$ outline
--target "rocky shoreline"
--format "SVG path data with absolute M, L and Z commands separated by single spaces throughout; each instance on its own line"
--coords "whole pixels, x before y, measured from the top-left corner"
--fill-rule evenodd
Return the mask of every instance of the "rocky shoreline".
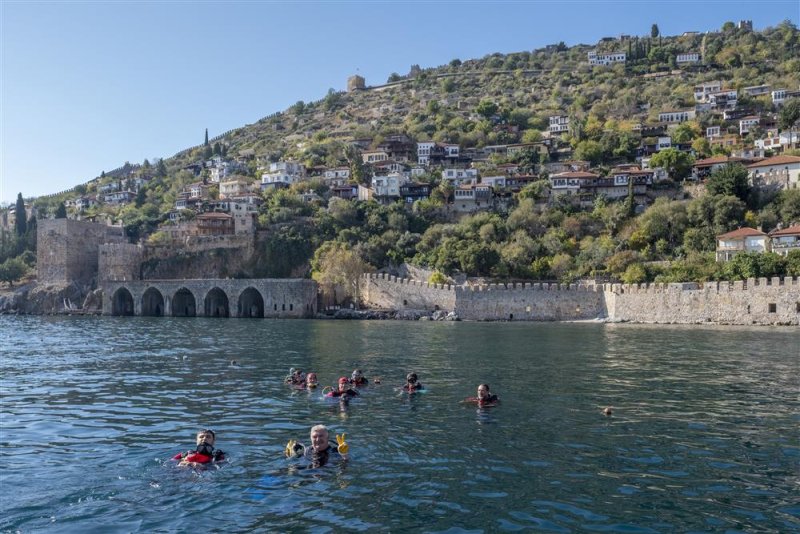
M 0 293 L 0 315 L 100 315 L 102 311 L 102 290 L 76 284 L 55 284 L 41 285 L 36 282 L 31 282 Z

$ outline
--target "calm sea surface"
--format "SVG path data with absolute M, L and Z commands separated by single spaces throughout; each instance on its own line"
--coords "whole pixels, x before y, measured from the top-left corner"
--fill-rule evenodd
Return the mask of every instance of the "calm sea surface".
M 130 318 L 0 317 L 0 531 L 22 532 L 331 531 L 362 530 L 448 532 L 541 531 L 660 532 L 713 531 L 800 532 L 800 329 L 667 327 L 589 324 L 455 323 Z M 315 470 L 297 470 L 281 455 L 289 438 L 307 441 L 309 427 L 319 422 L 348 435 L 350 461 Z M 325 385 L 357 367 L 382 380 L 346 406 L 282 384 L 290 366 L 316 371 Z M 217 443 L 231 458 L 221 469 L 198 471 L 176 467 L 169 457 L 192 447 L 195 430 L 209 426 L 217 431 Z M 497 407 L 482 410 L 458 401 L 473 394 L 479 382 L 488 382 L 503 402 Z M 395 390 L 409 370 L 416 370 L 429 392 L 409 398 Z M 615 408 L 612 418 L 599 413 L 608 404 Z

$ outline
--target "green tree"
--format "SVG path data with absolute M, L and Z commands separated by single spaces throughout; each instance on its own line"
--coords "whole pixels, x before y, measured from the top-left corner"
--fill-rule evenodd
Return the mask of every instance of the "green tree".
M 476 112 L 483 117 L 488 120 L 497 113 L 499 108 L 497 104 L 490 100 L 485 99 L 480 101 L 480 102 L 476 108 Z
M 636 284 L 645 282 L 647 279 L 647 273 L 643 265 L 639 263 L 633 263 L 628 265 L 621 277 L 622 282 L 628 284 Z
M 208 128 L 205 129 L 205 133 L 204 146 L 208 146 L 209 142 L 208 129 Z
M 778 120 L 778 126 L 783 130 L 793 129 L 800 119 L 800 98 L 790 98 L 785 101 L 779 113 Z
M 67 214 L 66 207 L 64 202 L 60 202 L 57 207 L 55 214 L 55 218 L 58 219 L 65 219 L 67 218 Z
M 19 258 L 10 258 L 0 264 L 0 281 L 8 283 L 10 287 L 13 287 L 13 283 L 23 277 L 27 271 L 27 267 L 24 261 Z
M 357 253 L 344 243 L 333 241 L 327 241 L 315 251 L 312 263 L 312 278 L 319 283 L 323 293 L 336 301 L 340 301 L 344 298 L 349 297 L 353 299 L 354 303 L 358 304 L 360 300 L 360 291 L 363 274 L 371 267 L 361 259 Z
M 666 169 L 672 179 L 677 180 L 681 180 L 685 178 L 689 175 L 694 159 L 691 155 L 674 148 L 669 148 L 660 151 L 652 156 L 650 163 L 650 167 L 661 167 Z
M 657 24 L 653 23 L 651 27 L 651 31 L 650 34 L 651 38 L 655 39 L 655 38 L 659 37 L 660 33 L 659 29 Z
M 732 195 L 746 202 L 750 189 L 747 169 L 740 163 L 729 163 L 724 166 L 714 170 L 706 182 L 706 188 L 709 194 L 714 195 Z
M 595 165 L 599 163 L 603 160 L 604 156 L 603 150 L 601 145 L 598 141 L 590 140 L 585 140 L 578 143 L 574 151 L 576 159 L 589 161 L 591 164 Z
M 20 192 L 16 200 L 15 213 L 15 227 L 17 236 L 21 237 L 25 235 L 27 231 L 27 215 L 24 200 Z

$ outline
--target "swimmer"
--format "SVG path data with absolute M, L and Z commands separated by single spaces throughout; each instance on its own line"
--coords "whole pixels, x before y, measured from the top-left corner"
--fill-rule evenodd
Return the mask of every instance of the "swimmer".
M 238 366 L 238 364 L 237 360 L 233 359 L 235 360 L 231 360 L 230 363 L 231 366 L 236 367 Z
M 287 444 L 285 450 L 286 456 L 290 458 L 295 457 L 303 457 L 309 459 L 311 462 L 308 467 L 313 468 L 321 467 L 327 464 L 330 459 L 331 455 L 337 455 L 343 459 L 347 459 L 347 454 L 349 447 L 345 440 L 346 434 L 336 435 L 336 444 L 329 442 L 329 432 L 326 426 L 320 424 L 312 427 L 310 433 L 310 438 L 311 444 L 307 447 L 295 440 L 290 440 Z
M 186 466 L 197 467 L 222 462 L 226 459 L 223 451 L 214 449 L 215 439 L 215 432 L 209 428 L 198 432 L 196 436 L 196 446 L 195 450 L 177 454 L 171 459 L 179 461 L 179 466 Z
M 609 417 L 613 414 L 613 410 L 612 407 L 606 407 L 602 410 L 602 414 L 605 416 Z
M 352 372 L 350 380 L 350 384 L 357 387 L 362 387 L 368 385 L 368 380 L 364 377 L 363 373 L 360 369 L 356 369 Z
M 313 389 L 317 387 L 318 385 L 318 381 L 316 373 L 312 372 L 310 372 L 306 377 L 305 388 L 309 389 Z
M 490 393 L 490 389 L 488 384 L 479 384 L 477 391 L 477 396 L 468 398 L 463 402 L 473 402 L 480 406 L 485 406 L 496 405 L 499 401 L 497 395 Z
M 338 381 L 338 388 L 330 391 L 326 393 L 326 397 L 338 397 L 344 399 L 348 399 L 359 395 L 359 393 L 355 390 L 350 387 L 350 380 L 346 377 L 341 377 Z
M 285 383 L 289 384 L 298 385 L 304 385 L 306 380 L 306 376 L 301 369 L 295 369 L 293 366 L 289 371 L 290 374 L 285 378 Z
M 406 380 L 406 384 L 402 388 L 402 390 L 409 393 L 413 393 L 417 391 L 424 390 L 425 388 L 422 383 L 418 382 L 417 374 L 412 372 L 407 375 Z

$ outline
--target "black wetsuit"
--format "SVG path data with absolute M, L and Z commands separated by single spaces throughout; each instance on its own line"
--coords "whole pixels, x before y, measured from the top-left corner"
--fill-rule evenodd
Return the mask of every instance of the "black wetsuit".
M 339 390 L 334 390 L 329 393 L 328 396 L 333 397 L 339 397 L 347 399 L 360 395 L 356 390 L 348 389 L 343 391 Z
M 415 383 L 413 386 L 407 383 L 403 386 L 403 390 L 407 392 L 411 393 L 425 389 L 423 385 L 420 383 Z

